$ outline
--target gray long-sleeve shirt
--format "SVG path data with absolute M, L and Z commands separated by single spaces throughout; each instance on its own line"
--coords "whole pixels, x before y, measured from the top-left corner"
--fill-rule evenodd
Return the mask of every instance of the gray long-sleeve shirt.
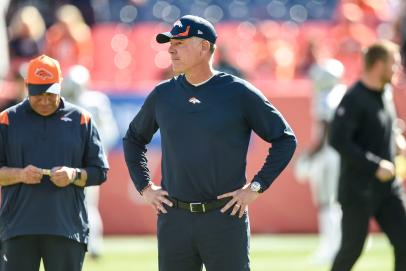
M 289 162 L 296 147 L 296 139 L 292 130 L 279 112 L 254 86 L 239 78 L 223 73 L 218 73 L 206 83 L 197 87 L 189 84 L 183 74 L 159 85 L 150 93 L 141 109 L 131 123 L 124 139 L 124 153 L 131 177 L 138 191 L 142 190 L 150 180 L 146 154 L 146 146 L 156 131 L 160 129 L 162 150 L 162 186 L 172 197 L 191 202 L 213 200 L 219 195 L 242 187 L 246 182 L 246 158 L 252 130 L 272 145 L 263 167 L 253 179 L 261 183 L 264 189 L 268 188 Z

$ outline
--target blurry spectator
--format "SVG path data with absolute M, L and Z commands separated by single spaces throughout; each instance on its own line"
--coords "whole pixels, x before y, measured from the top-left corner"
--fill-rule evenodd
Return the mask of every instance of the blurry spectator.
M 293 44 L 288 40 L 276 38 L 278 39 L 274 39 L 268 40 L 267 46 L 270 53 L 275 64 L 274 75 L 277 80 L 290 80 L 294 78 L 295 74 L 296 59 L 295 52 L 295 48 Z
M 405 125 L 406 121 L 406 109 L 405 105 L 406 95 L 406 2 L 401 2 L 398 7 L 399 13 L 395 21 L 395 37 L 394 41 L 399 44 L 400 48 L 402 63 L 402 67 L 395 76 L 394 85 L 394 99 L 397 111 L 399 117 L 398 122 L 398 131 L 406 137 L 406 129 Z M 406 158 L 398 155 L 395 160 L 395 165 L 398 177 L 403 180 L 406 180 Z
M 299 76 L 307 76 L 309 73 L 310 69 L 317 61 L 318 55 L 317 57 L 318 45 L 315 39 L 310 39 L 306 44 L 302 44 L 298 49 L 304 51 L 304 53 L 299 53 L 300 57 L 296 66 L 296 74 Z
M 27 96 L 27 92 L 24 78 L 21 72 L 23 68 L 26 69 L 26 65 L 23 65 L 20 69 L 19 71 L 15 71 L 8 76 L 9 82 L 8 87 L 4 90 L 9 92 L 7 98 L 3 99 L 0 100 L 0 112 L 22 101 Z
M 10 0 L 3 0 L 1 1 L 0 2 L 0 59 L 2 60 L 0 63 L 0 90 L 2 85 L 2 81 L 8 71 L 9 67 L 9 54 L 7 46 L 7 37 L 6 24 L 5 20 L 6 14 Z
M 62 92 L 63 96 L 69 101 L 89 111 L 99 131 L 103 147 L 107 155 L 117 141 L 119 136 L 118 126 L 115 121 L 108 96 L 98 91 L 93 91 L 88 89 L 88 84 L 90 77 L 89 71 L 83 66 L 75 65 L 70 68 L 63 81 Z M 100 257 L 103 238 L 103 226 L 102 221 L 98 207 L 100 191 L 99 186 L 92 186 L 85 189 L 89 223 L 89 237 L 88 250 L 91 257 L 95 258 Z
M 12 73 L 17 73 L 22 63 L 26 62 L 31 59 L 39 55 L 42 49 L 44 36 L 46 28 L 43 18 L 36 7 L 32 6 L 24 6 L 15 13 L 11 20 L 9 28 L 9 44 L 10 56 L 12 64 Z
M 319 245 L 312 259 L 315 264 L 323 264 L 330 263 L 333 259 L 339 247 L 341 232 L 340 226 L 341 218 L 341 211 L 337 200 L 338 190 L 338 182 L 340 162 L 338 153 L 329 145 L 327 141 L 330 123 L 335 109 L 347 89 L 340 81 L 344 71 L 344 67 L 341 62 L 334 59 L 328 59 L 312 66 L 310 70 L 310 76 L 313 82 L 314 96 L 314 111 L 317 122 L 317 137 L 316 144 L 310 149 L 301 154 L 296 164 L 295 173 L 299 181 L 309 180 L 314 202 L 318 209 L 319 235 Z
M 347 2 L 342 4 L 341 9 L 341 16 L 339 24 L 333 28 L 328 33 L 328 40 L 333 48 L 332 56 L 342 62 L 346 68 L 345 75 L 346 83 L 351 83 L 360 76 L 362 64 L 361 51 L 365 48 L 373 43 L 376 39 L 375 31 L 365 24 L 363 23 L 364 17 L 363 11 L 354 3 Z
M 83 16 L 85 23 L 90 26 L 93 26 L 95 22 L 95 16 L 93 8 L 92 2 L 97 2 L 101 0 L 70 0 L 69 3 L 77 7 L 81 12 Z
M 88 25 L 84 21 L 80 10 L 76 7 L 72 5 L 62 5 L 56 12 L 57 21 L 48 29 L 46 36 L 46 41 L 45 52 L 50 56 L 59 60 L 61 65 L 62 70 L 66 70 L 70 67 L 78 64 L 82 65 L 89 69 L 92 67 L 93 49 L 91 31 Z
M 241 71 L 235 65 L 231 64 L 229 55 L 225 47 L 219 47 L 218 50 L 218 58 L 217 64 L 215 67 L 216 70 L 230 74 L 231 74 L 238 77 L 243 78 L 245 77 Z
M 396 153 L 406 156 L 406 144 L 400 144 L 400 134 L 394 133 L 396 114 L 390 87 L 393 77 L 400 63 L 400 56 L 396 45 L 388 41 L 381 41 L 373 44 L 364 51 L 364 70 L 362 75 L 356 83 L 349 89 L 339 105 L 332 122 L 330 140 L 332 146 L 340 153 L 341 161 L 341 167 L 339 181 L 339 201 L 342 207 L 343 216 L 342 221 L 342 237 L 341 246 L 334 260 L 332 271 L 344 271 L 351 270 L 361 254 L 368 233 L 370 219 L 374 218 L 390 241 L 395 261 L 393 270 L 400 271 L 406 270 L 406 196 L 400 181 L 396 178 L 394 160 Z

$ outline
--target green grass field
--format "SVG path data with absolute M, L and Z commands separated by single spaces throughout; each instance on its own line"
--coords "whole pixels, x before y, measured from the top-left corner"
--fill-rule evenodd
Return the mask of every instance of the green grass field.
M 317 237 L 314 235 L 253 235 L 251 242 L 251 271 L 325 271 L 329 270 L 329 266 L 323 266 L 311 265 L 310 256 L 317 244 Z M 97 260 L 86 258 L 83 271 L 157 271 L 157 257 L 156 240 L 154 236 L 132 237 L 107 237 L 105 240 L 103 256 Z M 393 269 L 393 257 L 391 254 L 391 249 L 385 237 L 381 235 L 373 235 L 371 239 L 367 244 L 361 257 L 352 271 L 389 271 Z

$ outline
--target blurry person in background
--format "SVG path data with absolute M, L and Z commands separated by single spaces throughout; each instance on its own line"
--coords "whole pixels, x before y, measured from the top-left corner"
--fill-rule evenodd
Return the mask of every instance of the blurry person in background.
M 95 16 L 94 7 L 93 3 L 97 5 L 98 2 L 102 2 L 104 0 L 69 0 L 70 4 L 75 6 L 80 10 L 84 20 L 86 24 L 90 26 L 91 28 L 95 23 Z
M 334 59 L 328 59 L 315 64 L 310 69 L 310 77 L 313 83 L 313 102 L 314 114 L 317 121 L 316 141 L 313 147 L 300 155 L 295 166 L 295 174 L 299 181 L 309 181 L 314 202 L 318 209 L 319 237 L 319 245 L 311 260 L 316 264 L 326 264 L 331 263 L 339 247 L 341 236 L 341 231 L 340 227 L 341 219 L 341 211 L 337 200 L 338 190 L 338 183 L 340 160 L 338 153 L 331 147 L 327 141 L 330 124 L 334 111 L 346 90 L 346 86 L 341 83 L 341 79 L 344 72 L 344 67 L 342 63 Z
M 82 65 L 89 69 L 92 69 L 93 55 L 93 48 L 91 30 L 89 26 L 85 22 L 79 9 L 72 5 L 64 5 L 57 9 L 56 14 L 57 21 L 47 30 L 46 37 L 45 50 L 46 54 L 59 60 L 60 61 L 62 70 L 66 70 L 70 67 L 77 64 Z
M 111 104 L 108 96 L 101 92 L 88 89 L 88 85 L 90 78 L 90 73 L 84 66 L 76 65 L 69 68 L 62 84 L 62 93 L 65 98 L 72 103 L 77 105 L 89 111 L 93 120 L 97 127 L 100 134 L 100 138 L 106 154 L 108 156 L 109 151 L 113 148 L 119 137 L 118 127 L 112 111 Z M 99 209 L 100 186 L 92 186 L 85 189 L 87 208 L 88 206 L 89 228 L 89 235 L 88 252 L 92 258 L 96 258 L 100 256 L 102 251 L 103 233 L 103 224 Z
M 241 70 L 231 63 L 226 47 L 219 47 L 218 58 L 217 65 L 215 65 L 215 69 L 219 71 L 227 73 L 238 77 L 243 78 L 245 77 L 241 71 Z
M 299 52 L 297 53 L 302 56 L 298 59 L 298 62 L 296 66 L 296 70 L 295 72 L 297 76 L 301 76 L 305 77 L 309 76 L 309 72 L 311 68 L 315 65 L 318 60 L 319 56 L 320 47 L 319 42 L 317 39 L 313 38 L 307 38 L 305 43 L 301 46 L 298 47 Z
M 39 55 L 42 51 L 46 28 L 44 20 L 37 8 L 33 6 L 25 6 L 20 9 L 12 16 L 8 30 L 9 34 L 9 47 L 11 62 L 11 72 L 17 72 L 22 64 L 23 63 Z
M 396 154 L 406 155 L 406 146 L 404 137 L 395 130 L 396 111 L 392 95 L 391 85 L 393 77 L 400 65 L 400 56 L 398 46 L 390 41 L 379 41 L 368 47 L 363 53 L 363 73 L 359 80 L 348 90 L 337 108 L 331 127 L 330 140 L 331 145 L 339 152 L 341 159 L 341 168 L 339 182 L 339 201 L 341 205 L 343 214 L 342 221 L 342 236 L 341 245 L 333 264 L 331 271 L 350 271 L 361 254 L 368 232 L 370 219 L 374 217 L 381 229 L 387 236 L 393 248 L 395 262 L 394 271 L 406 271 L 406 209 L 405 194 L 401 183 L 395 175 L 396 169 L 394 163 Z
M 361 73 L 362 65 L 362 57 L 361 59 L 362 50 L 376 41 L 376 31 L 364 22 L 367 18 L 362 9 L 355 3 L 344 1 L 340 1 L 338 12 L 339 23 L 327 32 L 327 36 L 324 42 L 330 45 L 333 57 L 342 62 L 346 68 L 344 78 L 347 84 L 351 84 L 358 79 Z
M 6 90 L 5 88 L 4 91 L 7 91 L 9 96 L 5 99 L 0 99 L 0 112 L 24 100 L 27 96 L 27 92 L 24 79 L 25 75 L 24 71 L 27 67 L 24 63 L 18 71 L 11 71 L 8 76 L 9 86 Z
M 11 0 L 2 0 L 4 1 L 0 1 L 0 60 L 1 58 L 0 67 L 0 91 L 2 88 L 2 82 L 6 75 L 9 70 L 9 54 L 7 40 L 6 16 L 6 15 L 10 1 Z

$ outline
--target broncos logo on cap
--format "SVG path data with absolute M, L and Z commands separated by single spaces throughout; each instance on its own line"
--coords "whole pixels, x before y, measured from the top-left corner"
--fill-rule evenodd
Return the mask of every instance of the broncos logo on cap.
M 34 73 L 35 75 L 36 76 L 45 81 L 45 80 L 50 79 L 54 78 L 53 77 L 53 74 L 49 71 L 44 68 L 37 68 Z
M 183 27 L 183 26 L 180 20 L 178 20 L 174 23 L 173 27 L 177 26 L 181 28 Z

